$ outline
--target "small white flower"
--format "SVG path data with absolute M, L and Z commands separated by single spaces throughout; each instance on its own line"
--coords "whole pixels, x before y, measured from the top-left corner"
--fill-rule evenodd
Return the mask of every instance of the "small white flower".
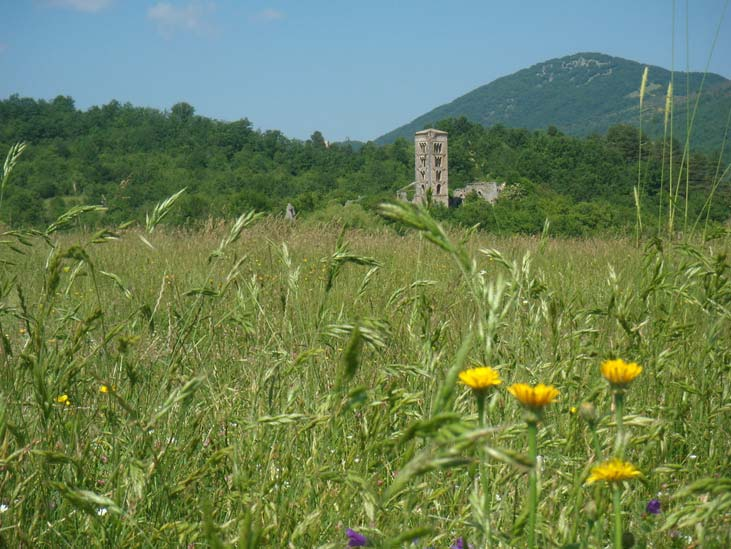
M 107 514 L 108 510 L 106 507 L 101 507 L 97 509 L 96 514 L 99 516 L 103 516 Z
M 4 504 L 0 504 L 0 513 L 4 513 L 9 510 L 9 506 L 3 503 Z
M 497 502 L 501 502 L 502 500 L 502 498 L 500 494 L 495 494 L 495 498 Z
M 693 454 L 691 454 L 688 456 L 690 460 L 694 460 L 697 459 L 697 455 Z

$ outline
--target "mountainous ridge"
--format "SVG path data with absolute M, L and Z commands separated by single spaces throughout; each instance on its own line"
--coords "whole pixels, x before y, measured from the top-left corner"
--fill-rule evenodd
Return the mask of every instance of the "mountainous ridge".
M 665 100 L 669 82 L 673 79 L 676 130 L 684 133 L 688 99 L 693 109 L 698 90 L 702 88 L 692 145 L 702 149 L 711 150 L 720 146 L 727 114 L 731 106 L 731 81 L 715 73 L 674 73 L 664 68 L 595 52 L 583 52 L 542 62 L 490 82 L 430 111 L 376 139 L 376 143 L 389 143 L 400 137 L 411 139 L 414 133 L 443 119 L 464 116 L 471 121 L 487 126 L 498 124 L 529 129 L 545 129 L 551 125 L 568 134 L 581 136 L 604 132 L 614 124 L 639 124 L 639 95 L 643 69 L 648 66 L 648 77 L 643 106 L 643 127 L 652 136 L 663 135 Z

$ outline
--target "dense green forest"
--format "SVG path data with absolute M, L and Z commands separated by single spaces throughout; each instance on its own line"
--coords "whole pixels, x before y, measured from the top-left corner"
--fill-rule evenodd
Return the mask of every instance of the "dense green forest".
M 166 222 L 193 225 L 213 217 L 229 217 L 250 209 L 281 214 L 289 201 L 294 205 L 300 218 L 326 221 L 334 219 L 365 227 L 383 222 L 374 213 L 376 204 L 394 197 L 395 191 L 413 180 L 413 142 L 403 139 L 381 146 L 371 143 L 356 148 L 349 144 L 329 144 L 319 131 L 305 141 L 290 139 L 278 131 L 257 131 L 247 119 L 227 123 L 198 116 L 191 104 L 178 103 L 168 112 L 113 102 L 84 111 L 77 109 L 72 98 L 61 96 L 49 101 L 12 96 L 0 102 L 0 153 L 4 157 L 12 144 L 24 140 L 28 145 L 1 197 L 0 220 L 10 226 L 43 226 L 75 204 L 102 204 L 108 211 L 85 222 L 111 225 L 142 218 L 158 202 L 182 188 L 187 188 Z M 492 231 L 536 233 L 548 218 L 555 233 L 578 235 L 628 230 L 634 222 L 633 187 L 638 181 L 639 130 L 629 125 L 614 126 L 605 134 L 581 138 L 569 136 L 552 127 L 545 131 L 510 129 L 497 125 L 490 128 L 459 118 L 440 121 L 436 126 L 450 133 L 450 189 L 478 180 L 507 181 L 506 193 L 494 206 L 469 198 L 461 208 L 434 210 L 441 219 L 470 226 L 478 223 Z M 673 177 L 683 174 L 680 202 L 684 202 L 686 168 L 681 144 L 643 139 L 640 172 L 646 227 L 651 231 L 657 215 L 661 186 L 667 189 L 671 155 Z M 689 218 L 699 215 L 719 173 L 718 156 L 693 152 L 689 166 Z M 709 218 L 718 223 L 727 223 L 731 204 L 727 182 L 714 193 Z

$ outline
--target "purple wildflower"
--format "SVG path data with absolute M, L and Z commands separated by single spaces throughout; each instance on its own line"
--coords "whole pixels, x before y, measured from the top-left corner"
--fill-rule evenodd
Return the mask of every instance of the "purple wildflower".
M 661 502 L 657 499 L 651 499 L 647 504 L 646 509 L 647 513 L 656 515 L 661 513 Z
M 464 540 L 461 536 L 450 546 L 450 549 L 464 549 Z
M 346 532 L 348 539 L 348 547 L 362 547 L 367 546 L 368 542 L 367 538 L 363 535 L 355 531 L 350 528 L 348 528 Z

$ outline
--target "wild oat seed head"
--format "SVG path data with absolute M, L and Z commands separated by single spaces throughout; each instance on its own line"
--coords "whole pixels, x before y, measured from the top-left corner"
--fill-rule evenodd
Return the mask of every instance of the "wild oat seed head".
M 559 392 L 555 387 L 541 383 L 535 386 L 522 383 L 510 385 L 508 391 L 524 406 L 532 410 L 536 411 L 553 402 L 558 397 Z
M 640 93 L 640 108 L 641 110 L 643 106 L 644 96 L 646 91 L 646 87 L 648 76 L 648 68 L 647 65 L 644 69 L 642 78 L 641 82 Z
M 603 361 L 601 365 L 601 373 L 614 387 L 621 388 L 625 387 L 642 373 L 642 367 L 635 363 L 627 363 L 621 359 Z
M 673 94 L 672 81 L 668 86 L 666 97 L 664 116 L 664 123 L 665 131 L 667 131 L 667 128 L 669 116 L 672 109 L 673 98 Z
M 482 367 L 470 368 L 459 373 L 459 378 L 461 382 L 476 391 L 481 391 L 498 385 L 502 383 L 498 372 L 493 368 L 486 366 L 482 366 Z
M 630 463 L 621 460 L 617 458 L 612 459 L 599 464 L 591 469 L 591 473 L 586 482 L 588 485 L 598 481 L 613 482 L 619 482 L 636 478 L 641 476 L 641 472 Z

